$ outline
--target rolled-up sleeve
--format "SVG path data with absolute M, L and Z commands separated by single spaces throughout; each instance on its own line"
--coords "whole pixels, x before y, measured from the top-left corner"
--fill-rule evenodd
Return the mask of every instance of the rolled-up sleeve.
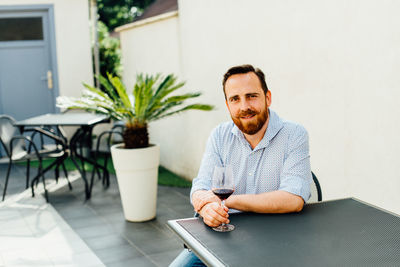
M 222 166 L 222 161 L 218 151 L 218 147 L 220 144 L 218 141 L 218 126 L 211 133 L 208 139 L 206 147 L 197 177 L 193 179 L 192 184 L 190 195 L 190 200 L 192 204 L 192 194 L 199 190 L 210 190 L 212 185 L 212 173 L 215 166 Z
M 309 149 L 309 145 L 308 134 L 304 127 L 298 125 L 296 129 L 290 139 L 288 143 L 288 153 L 284 163 L 281 175 L 281 179 L 279 189 L 302 197 L 305 202 L 310 198 L 310 193 L 311 173 Z

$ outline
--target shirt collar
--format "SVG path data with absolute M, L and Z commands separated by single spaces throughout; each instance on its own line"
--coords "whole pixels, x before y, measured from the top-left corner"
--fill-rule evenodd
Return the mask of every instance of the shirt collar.
M 283 126 L 283 122 L 281 118 L 273 111 L 269 109 L 269 115 L 270 115 L 268 124 L 267 129 L 262 139 L 259 144 L 255 147 L 253 151 L 267 147 L 269 143 L 276 135 Z M 234 124 L 234 125 L 231 132 L 236 136 L 242 141 L 244 141 L 248 146 L 249 144 L 243 134 L 238 127 Z

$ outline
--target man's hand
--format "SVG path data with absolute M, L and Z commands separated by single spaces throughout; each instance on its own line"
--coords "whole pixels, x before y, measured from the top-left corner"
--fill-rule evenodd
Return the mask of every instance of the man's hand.
M 224 206 L 223 206 L 217 202 L 213 202 L 211 203 L 207 203 L 199 212 L 205 224 L 211 227 L 216 227 L 222 224 L 223 223 L 229 223 L 228 214 L 228 208 Z
M 195 192 L 194 192 L 192 196 L 192 200 L 193 206 L 195 211 L 199 213 L 202 208 L 207 204 L 209 203 L 216 202 L 220 205 L 221 201 L 211 190 L 205 191 L 207 190 L 200 190 Z

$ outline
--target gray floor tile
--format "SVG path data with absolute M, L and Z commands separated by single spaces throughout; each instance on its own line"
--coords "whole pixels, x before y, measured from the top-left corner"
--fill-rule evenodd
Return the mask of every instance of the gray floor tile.
M 80 237 L 84 239 L 89 238 L 103 236 L 115 233 L 111 227 L 110 225 L 95 225 L 97 226 L 92 226 L 77 228 L 75 228 L 71 226 L 77 233 Z
M 171 237 L 172 236 L 168 233 L 163 231 L 161 231 L 152 226 L 149 226 L 151 227 L 139 229 L 127 228 L 122 232 L 123 236 L 135 243 L 146 242 L 148 241 L 146 240 L 154 240 L 167 239 Z
M 159 266 L 169 266 L 170 263 L 180 254 L 183 249 L 183 244 L 182 247 L 177 249 L 165 251 L 160 253 L 150 254 L 148 255 L 151 259 L 154 262 Z
M 172 249 L 178 249 L 183 248 L 183 243 L 181 243 L 177 240 L 173 238 L 169 239 L 154 239 L 144 240 L 140 242 L 134 243 L 147 255 L 154 254 L 168 251 Z
M 131 259 L 118 262 L 114 263 L 107 264 L 107 267 L 133 267 L 131 266 L 140 267 L 152 267 L 157 266 L 156 264 L 151 261 L 148 257 L 142 256 L 140 257 L 139 257 Z
M 55 206 L 57 210 L 62 210 L 62 217 L 67 220 L 72 219 L 86 218 L 93 217 L 93 212 L 90 208 L 85 206 L 84 204 L 82 207 L 82 203 L 78 203 L 81 205 L 71 205 L 66 207 L 64 206 L 58 205 L 60 206 L 54 205 L 52 206 Z
M 136 258 L 145 255 L 138 250 L 130 245 L 121 245 L 123 246 L 119 246 L 111 248 L 106 248 L 98 250 L 93 250 L 96 254 L 101 260 L 101 261 L 107 265 L 111 263 L 113 263 L 125 261 Z
M 73 219 L 70 219 L 66 218 L 66 220 L 72 228 L 76 229 L 83 228 L 100 226 L 105 224 L 105 221 L 101 218 L 97 218 L 99 217 L 92 215 L 94 216 L 88 217 L 81 217 Z
M 122 237 L 114 234 L 107 234 L 109 235 L 101 236 L 97 236 L 90 238 L 86 238 L 85 241 L 92 249 L 97 250 L 108 248 L 111 248 L 125 245 L 129 245 L 128 241 Z

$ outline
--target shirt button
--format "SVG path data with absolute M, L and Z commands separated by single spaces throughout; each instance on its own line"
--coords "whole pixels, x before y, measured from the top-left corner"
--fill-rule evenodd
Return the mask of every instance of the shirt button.
M 252 172 L 247 173 L 250 175 L 248 176 L 252 176 Z

